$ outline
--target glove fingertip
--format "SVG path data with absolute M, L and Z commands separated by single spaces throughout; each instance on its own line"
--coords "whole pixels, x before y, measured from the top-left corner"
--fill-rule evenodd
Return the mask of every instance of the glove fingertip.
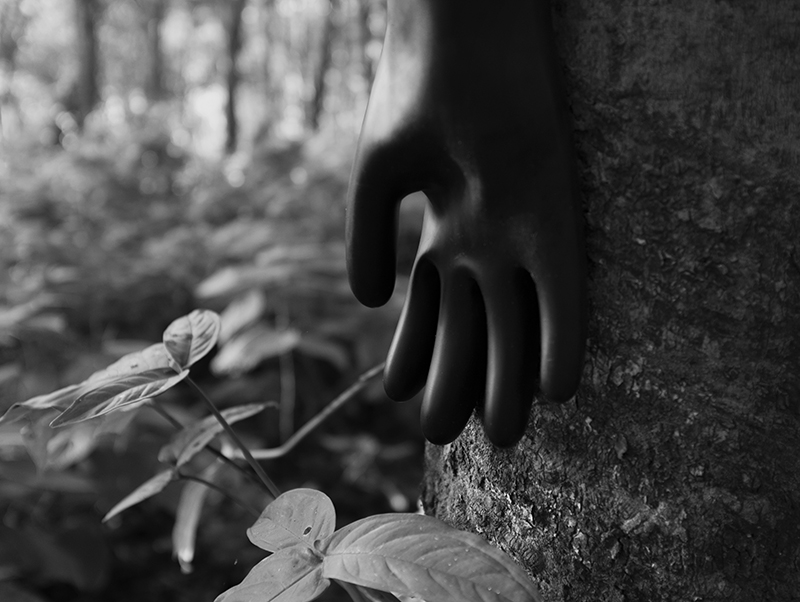
M 412 273 L 408 293 L 387 358 L 384 374 L 384 388 L 390 398 L 399 401 L 404 401 L 413 397 L 425 386 L 435 343 L 440 301 L 440 281 L 437 268 L 424 257 L 418 258 Z

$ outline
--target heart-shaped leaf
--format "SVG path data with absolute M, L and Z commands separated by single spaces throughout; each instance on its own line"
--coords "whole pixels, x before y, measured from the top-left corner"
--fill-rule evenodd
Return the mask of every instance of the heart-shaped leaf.
M 161 448 L 158 456 L 159 462 L 174 463 L 176 467 L 180 467 L 190 460 L 198 453 L 217 435 L 223 431 L 223 426 L 214 416 L 210 416 L 185 428 L 174 435 L 169 443 Z M 270 403 L 250 404 L 233 407 L 222 411 L 222 415 L 229 424 L 235 423 L 257 414 L 267 407 L 275 404 Z
M 542 602 L 538 590 L 525 573 L 512 559 L 477 535 L 456 530 L 435 518 L 413 514 L 382 514 L 359 520 L 338 531 L 320 546 L 324 555 L 323 573 L 325 577 L 394 593 L 419 597 L 429 602 L 449 602 L 465 600 L 471 602 Z
M 159 473 L 141 485 L 112 508 L 103 518 L 103 522 L 107 521 L 123 511 L 161 492 L 175 477 L 175 473 L 173 469 L 169 469 Z
M 98 387 L 84 394 L 75 401 L 51 423 L 50 427 L 55 427 L 67 425 L 97 417 L 161 394 L 182 380 L 188 375 L 189 371 L 185 370 L 177 375 L 172 368 L 155 368 L 137 373 L 127 375 L 113 381 L 101 383 Z
M 209 310 L 194 310 L 189 314 L 173 321 L 163 333 L 163 343 L 168 353 L 178 366 L 177 371 L 185 370 L 207 354 L 217 342 L 220 329 L 220 318 L 216 313 Z
M 329 537 L 335 530 L 335 512 L 332 502 L 324 493 L 310 489 L 295 489 L 281 495 L 266 507 L 257 521 L 247 532 L 248 537 L 252 543 L 261 548 L 272 552 L 299 545 L 313 550 L 315 541 Z
M 175 522 L 172 533 L 173 553 L 177 557 L 183 573 L 188 575 L 192 570 L 192 562 L 194 557 L 197 528 L 204 503 L 210 489 L 205 484 L 195 481 L 189 481 L 182 489 L 176 512 Z M 222 460 L 217 460 L 205 469 L 200 476 L 205 481 L 214 483 L 216 476 L 223 464 Z
M 320 595 L 331 583 L 323 577 L 320 557 L 310 550 L 302 547 L 292 547 L 273 554 L 256 565 L 241 583 L 218 596 L 214 602 L 308 602 Z

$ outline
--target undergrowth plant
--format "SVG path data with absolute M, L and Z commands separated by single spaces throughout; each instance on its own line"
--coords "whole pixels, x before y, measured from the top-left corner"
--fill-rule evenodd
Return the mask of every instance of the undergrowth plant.
M 180 479 L 190 481 L 183 493 L 192 502 L 183 506 L 183 541 L 174 541 L 174 546 L 191 546 L 206 491 L 219 488 L 214 479 L 225 464 L 256 480 L 273 498 L 247 533 L 251 542 L 271 554 L 252 569 L 241 583 L 218 596 L 215 602 L 307 602 L 317 597 L 334 581 L 343 587 L 355 602 L 385 602 L 397 599 L 396 595 L 417 597 L 429 602 L 539 602 L 540 594 L 525 572 L 510 557 L 477 535 L 452 528 L 434 517 L 405 513 L 378 514 L 356 521 L 336 531 L 334 505 L 324 493 L 310 489 L 295 489 L 282 494 L 257 460 L 283 456 L 329 415 L 353 397 L 383 368 L 379 365 L 369 370 L 279 448 L 251 451 L 238 436 L 231 425 L 254 415 L 271 405 L 267 403 L 241 405 L 220 411 L 189 376 L 190 368 L 216 345 L 220 329 L 220 316 L 209 310 L 197 310 L 174 321 L 164 332 L 162 342 L 127 355 L 80 383 L 12 405 L 0 422 L 24 421 L 26 434 L 35 436 L 37 425 L 63 429 L 92 427 L 91 438 L 123 429 L 135 409 L 147 403 L 174 425 L 177 431 L 159 453 L 158 459 L 168 466 L 130 493 L 106 514 L 104 521 L 161 492 L 170 482 Z M 188 425 L 181 424 L 157 403 L 156 397 L 185 380 L 205 402 L 212 415 Z M 190 461 L 203 451 L 215 454 L 218 459 L 198 472 L 192 471 Z M 214 442 L 222 432 L 228 436 L 220 449 Z M 236 503 L 247 504 L 224 490 Z

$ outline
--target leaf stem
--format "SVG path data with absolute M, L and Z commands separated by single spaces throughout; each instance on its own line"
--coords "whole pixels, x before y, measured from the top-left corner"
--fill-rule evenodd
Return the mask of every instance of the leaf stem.
M 235 503 L 257 518 L 260 516 L 260 512 L 250 505 L 233 495 L 228 491 L 217 485 L 207 480 L 197 476 L 178 471 L 179 478 L 199 483 L 221 494 Z
M 185 427 L 181 423 L 168 412 L 165 408 L 161 407 L 158 403 L 151 399 L 147 405 L 152 408 L 155 412 L 159 414 L 173 426 L 177 430 L 181 430 Z
M 201 396 L 208 406 L 212 413 L 222 426 L 232 441 L 239 449 L 242 455 L 268 489 L 272 496 L 276 498 L 280 495 L 280 491 L 255 459 L 249 450 L 239 438 L 231 426 L 204 391 L 188 376 L 185 381 Z
M 273 493 L 267 485 L 245 468 L 236 463 L 236 461 L 226 455 L 220 450 L 214 447 L 209 442 L 204 449 L 212 454 L 238 471 L 248 479 L 272 495 Z M 147 404 L 164 418 L 177 430 L 182 430 L 186 427 L 164 408 L 156 403 Z
M 311 419 L 283 444 L 274 448 L 256 450 L 252 451 L 252 457 L 262 460 L 278 458 L 286 454 L 311 432 L 340 407 L 353 398 L 358 393 L 365 388 L 366 384 L 383 370 L 385 363 L 381 363 L 363 373 L 354 384 L 349 387 L 332 401 L 318 414 Z

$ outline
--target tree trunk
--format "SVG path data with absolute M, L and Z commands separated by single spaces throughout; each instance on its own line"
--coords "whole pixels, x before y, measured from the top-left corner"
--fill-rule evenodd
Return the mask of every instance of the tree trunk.
M 458 527 L 481 533 L 517 558 L 537 580 L 547 601 L 739 602 L 800 600 L 800 177 L 800 8 L 794 0 L 720 2 L 716 0 L 554 0 L 556 36 L 565 67 L 582 175 L 590 262 L 591 324 L 583 384 L 575 400 L 563 405 L 535 405 L 527 436 L 513 451 L 492 448 L 475 420 L 454 444 L 427 448 L 423 499 L 427 511 Z
M 149 8 L 149 13 L 146 23 L 146 31 L 148 43 L 150 68 L 148 73 L 147 90 L 147 97 L 152 100 L 162 100 L 166 95 L 164 77 L 164 60 L 162 48 L 161 26 L 165 16 L 167 0 L 153 0 Z
M 79 71 L 74 86 L 74 115 L 78 126 L 82 128 L 85 119 L 98 103 L 100 99 L 98 80 L 98 47 L 97 24 L 101 10 L 96 0 L 75 0 Z
M 333 42 L 336 31 L 338 0 L 330 0 L 330 7 L 325 22 L 320 47 L 319 60 L 314 74 L 313 93 L 309 103 L 306 115 L 308 128 L 313 132 L 319 128 L 319 121 L 323 111 L 326 88 L 325 77 L 331 64 Z
M 237 57 L 242 45 L 242 14 L 246 0 L 233 0 L 230 7 L 230 18 L 228 30 L 228 68 L 226 81 L 227 87 L 227 95 L 226 116 L 227 122 L 226 153 L 233 153 L 238 145 L 238 123 L 236 113 L 237 94 L 239 79 L 239 73 L 237 65 Z
M 12 83 L 17 69 L 17 57 L 19 49 L 19 43 L 25 33 L 29 18 L 21 11 L 21 4 L 19 0 L 0 4 L 0 139 L 11 139 L 19 134 L 22 130 L 22 118 L 18 99 L 14 91 Z
M 370 26 L 371 0 L 358 0 L 357 4 L 358 8 L 358 29 L 359 35 L 360 57 L 362 68 L 362 75 L 368 87 L 372 84 L 374 77 L 374 71 L 372 59 L 369 55 L 368 47 L 372 39 L 372 34 Z

